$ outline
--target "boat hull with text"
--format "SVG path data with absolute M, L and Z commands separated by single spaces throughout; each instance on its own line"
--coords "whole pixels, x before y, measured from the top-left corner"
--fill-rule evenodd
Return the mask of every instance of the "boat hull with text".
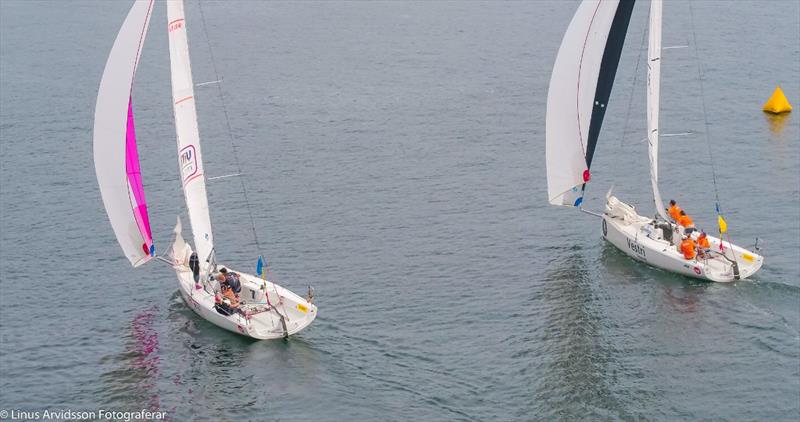
M 753 252 L 711 236 L 707 236 L 710 244 L 710 251 L 706 257 L 696 257 L 688 261 L 678 249 L 680 234 L 674 226 L 664 222 L 659 223 L 650 218 L 638 215 L 633 207 L 620 201 L 615 196 L 608 196 L 606 210 L 602 217 L 602 230 L 604 238 L 610 243 L 631 257 L 655 267 L 687 276 L 717 282 L 729 282 L 747 278 L 759 270 L 763 263 L 763 257 Z M 675 241 L 670 242 L 664 234 L 664 230 L 676 230 L 672 237 Z M 692 237 L 696 238 L 697 234 L 693 232 Z

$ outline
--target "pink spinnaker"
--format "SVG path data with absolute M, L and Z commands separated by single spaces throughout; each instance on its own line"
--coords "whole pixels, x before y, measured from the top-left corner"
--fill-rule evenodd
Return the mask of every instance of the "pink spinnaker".
M 145 242 L 142 249 L 146 254 L 150 254 L 150 250 L 153 243 L 146 202 L 142 181 L 136 139 L 133 113 L 131 100 L 129 97 L 126 137 L 126 172 L 129 186 L 133 196 L 131 199 L 132 208 L 138 228 Z
M 94 166 L 104 207 L 118 242 L 131 265 L 137 267 L 149 261 L 152 257 L 153 244 L 137 151 L 131 96 L 132 88 L 137 66 L 150 19 L 154 0 L 136 0 L 122 25 L 109 54 L 98 89 L 94 116 L 93 145 Z

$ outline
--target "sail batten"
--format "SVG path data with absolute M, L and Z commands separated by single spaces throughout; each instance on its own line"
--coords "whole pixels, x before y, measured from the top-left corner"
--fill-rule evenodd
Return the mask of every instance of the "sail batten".
M 133 266 L 139 266 L 152 258 L 154 250 L 138 157 L 131 96 L 136 70 L 149 24 L 153 0 L 138 0 L 131 8 L 117 36 L 106 63 L 97 96 L 93 134 L 93 151 L 96 174 L 104 205 L 116 237 L 126 257 Z
M 581 206 L 584 186 L 590 179 L 590 168 L 615 76 L 633 7 L 634 0 L 588 0 L 581 3 L 565 34 L 555 61 L 548 92 L 546 124 L 546 154 L 549 202 L 554 205 Z
M 650 175 L 652 187 L 654 204 L 657 212 L 664 220 L 669 221 L 665 213 L 664 205 L 660 194 L 658 182 L 658 161 L 660 126 L 659 122 L 660 108 L 660 90 L 661 56 L 662 44 L 661 40 L 662 14 L 663 5 L 661 0 L 652 0 L 650 9 L 649 24 L 648 63 L 647 92 L 647 124 L 648 148 L 650 164 Z
M 174 115 L 178 148 L 178 163 L 193 236 L 195 250 L 203 263 L 207 260 L 213 250 L 213 241 L 202 158 L 199 135 L 186 28 L 183 1 L 167 1 L 167 27 L 170 51 L 170 62 Z

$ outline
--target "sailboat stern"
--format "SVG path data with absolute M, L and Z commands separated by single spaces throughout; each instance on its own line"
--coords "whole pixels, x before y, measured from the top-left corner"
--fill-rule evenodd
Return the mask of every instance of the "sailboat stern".
M 752 251 L 711 236 L 708 237 L 712 253 L 718 258 L 715 260 L 704 260 L 706 264 L 704 270 L 706 277 L 714 281 L 721 282 L 729 282 L 746 279 L 758 272 L 763 265 L 764 261 L 764 257 Z
M 255 338 L 266 339 L 290 336 L 302 331 L 316 319 L 317 313 L 317 307 L 308 298 L 304 298 L 285 288 L 272 282 L 249 274 L 239 273 L 242 281 L 243 290 L 241 294 L 245 308 L 250 307 L 257 313 L 252 314 L 247 329 L 247 334 Z

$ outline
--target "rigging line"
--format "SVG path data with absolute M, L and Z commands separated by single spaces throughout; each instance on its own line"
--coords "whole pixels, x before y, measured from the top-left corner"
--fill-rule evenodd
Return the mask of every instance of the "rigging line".
M 643 31 L 642 36 L 642 40 L 640 46 L 639 53 L 637 58 L 637 62 L 634 74 L 634 78 L 633 85 L 631 89 L 631 93 L 629 97 L 629 101 L 624 125 L 623 132 L 620 143 L 620 148 L 624 148 L 626 135 L 628 131 L 629 122 L 632 106 L 633 97 L 636 90 L 636 85 L 638 78 L 638 71 L 640 64 L 643 49 L 648 31 Z
M 707 115 L 705 98 L 703 84 L 703 78 L 695 25 L 694 13 L 691 0 L 688 1 L 692 26 L 692 31 L 694 47 L 697 64 L 699 80 L 701 101 L 705 127 L 705 138 L 708 150 L 712 173 L 712 179 L 715 196 L 715 210 L 719 218 L 721 218 L 722 211 L 721 209 L 713 153 L 710 141 L 710 126 Z M 731 242 L 730 237 L 726 230 L 729 245 L 734 264 L 738 268 L 735 251 Z M 720 239 L 722 243 L 722 230 L 720 226 Z
M 719 195 L 717 185 L 715 165 L 710 140 L 710 126 L 707 115 L 702 72 L 697 39 L 693 7 L 692 6 L 692 0 L 689 1 L 689 6 L 692 28 L 693 41 L 697 65 L 700 90 L 700 94 L 703 114 L 705 127 L 705 138 L 708 150 L 712 173 L 712 179 L 717 207 L 716 211 L 717 211 L 718 216 L 721 212 L 719 205 Z
M 198 1 L 198 7 L 201 17 L 203 30 L 206 40 L 212 66 L 216 80 L 220 83 L 216 83 L 217 89 L 225 119 L 229 138 L 233 152 L 234 160 L 239 174 L 242 173 L 240 162 L 238 156 L 238 150 L 234 142 L 231 125 L 222 89 L 222 79 L 219 75 L 211 46 L 201 1 Z M 258 251 L 263 254 L 260 242 L 257 233 L 251 206 L 248 198 L 246 185 L 243 178 L 239 177 L 247 211 L 248 213 L 254 238 Z

